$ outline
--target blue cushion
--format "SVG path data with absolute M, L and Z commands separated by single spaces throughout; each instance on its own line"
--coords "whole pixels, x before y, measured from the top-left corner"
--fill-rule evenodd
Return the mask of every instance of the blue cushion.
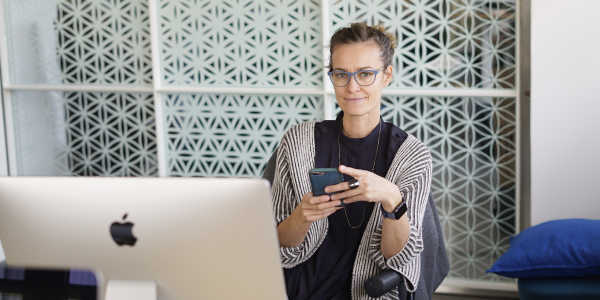
M 579 277 L 600 275 L 600 220 L 578 219 L 564 219 L 550 221 L 528 228 L 511 239 L 510 246 L 507 252 L 502 255 L 487 272 L 492 272 L 503 276 L 517 278 Z

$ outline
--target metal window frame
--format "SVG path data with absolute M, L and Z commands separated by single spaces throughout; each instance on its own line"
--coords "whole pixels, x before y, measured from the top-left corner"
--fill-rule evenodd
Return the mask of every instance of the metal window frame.
M 11 114 L 9 109 L 10 105 L 10 90 L 6 88 L 9 82 L 9 76 L 7 38 L 5 27 L 5 9 L 5 0 L 0 0 L 0 89 L 1 95 L 0 99 L 2 102 L 0 106 L 0 120 L 3 122 L 0 122 L 0 173 L 4 176 L 14 175 L 11 171 L 13 164 L 10 157 L 10 150 L 13 145 L 11 142 L 13 140 L 10 131 L 13 128 L 8 128 L 13 120 L 10 118 Z
M 0 79 L 0 177 L 1 176 L 6 176 L 9 174 L 8 171 L 9 170 L 8 159 L 6 146 L 7 146 L 5 126 L 4 109 L 4 104 L 3 85 Z M 0 60 L 0 78 L 2 77 L 2 68 L 3 64 Z M 0 243 L 0 261 L 2 260 L 3 254 L 1 253 L 2 249 Z

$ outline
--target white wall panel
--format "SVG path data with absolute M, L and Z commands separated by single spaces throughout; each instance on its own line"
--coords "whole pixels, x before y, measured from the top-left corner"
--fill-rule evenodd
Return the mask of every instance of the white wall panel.
M 600 69 L 600 20 L 599 16 L 600 2 L 592 0 L 532 0 L 531 43 L 531 223 L 535 224 L 552 219 L 567 218 L 600 218 L 600 78 L 598 74 Z

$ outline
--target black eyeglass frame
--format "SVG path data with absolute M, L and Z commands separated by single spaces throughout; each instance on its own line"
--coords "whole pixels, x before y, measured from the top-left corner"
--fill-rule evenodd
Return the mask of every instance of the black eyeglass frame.
M 338 87 L 343 87 L 347 86 L 352 78 L 354 78 L 355 82 L 360 86 L 370 86 L 376 81 L 378 73 L 382 71 L 378 69 L 363 69 L 354 72 L 350 72 L 339 70 L 330 71 L 327 73 L 333 86 Z M 357 74 L 361 72 L 365 72 L 365 71 L 374 73 L 374 76 L 372 82 L 368 84 L 361 84 L 356 76 Z M 336 85 L 334 82 L 334 78 L 333 80 L 332 76 L 337 73 L 338 74 L 343 73 L 349 76 L 345 84 L 341 85 Z

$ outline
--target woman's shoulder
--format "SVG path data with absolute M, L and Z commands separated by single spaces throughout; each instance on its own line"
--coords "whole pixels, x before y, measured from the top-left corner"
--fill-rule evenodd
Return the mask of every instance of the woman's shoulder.
M 406 140 L 409 135 L 409 134 L 394 124 L 390 122 L 386 122 L 384 123 L 390 127 L 389 135 L 391 138 L 392 142 L 396 143 L 397 147 L 396 148 L 400 147 L 402 143 Z
M 388 124 L 391 124 L 390 132 L 393 142 L 397 144 L 396 150 L 398 154 L 411 155 L 425 155 L 429 157 L 431 156 L 428 147 L 417 137 L 403 130 L 397 126 L 391 123 Z
M 426 144 L 420 140 L 420 139 L 413 135 L 409 134 L 407 138 L 407 144 L 408 148 L 412 149 L 414 154 L 419 154 L 426 155 L 431 161 L 431 156 L 430 151 Z
M 304 140 L 311 137 L 316 123 L 316 121 L 304 121 L 306 122 L 299 123 L 292 126 L 285 132 L 282 138 L 282 141 L 293 142 L 293 141 Z

